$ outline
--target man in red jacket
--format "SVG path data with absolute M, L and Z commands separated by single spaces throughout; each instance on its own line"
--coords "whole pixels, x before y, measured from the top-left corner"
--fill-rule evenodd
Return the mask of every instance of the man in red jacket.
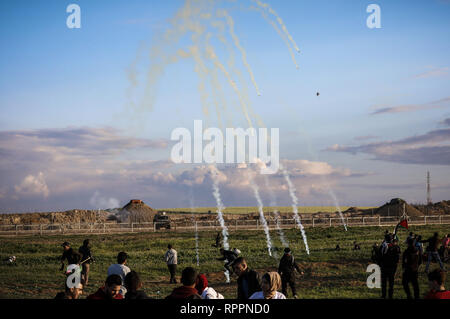
M 429 284 L 431 290 L 430 291 L 425 297 L 425 299 L 450 299 L 450 291 L 446 290 L 444 286 L 444 281 L 445 283 L 446 276 L 445 272 L 439 269 L 435 269 L 435 270 L 431 272 L 428 274 Z
M 198 292 L 195 288 L 197 276 L 197 273 L 195 269 L 191 267 L 186 267 L 182 272 L 181 283 L 182 281 L 183 286 L 174 289 L 170 295 L 165 298 L 167 299 L 202 299 Z
M 123 299 L 123 297 L 120 293 L 121 286 L 122 284 L 122 280 L 120 276 L 115 274 L 108 276 L 105 283 L 105 286 L 98 289 L 97 292 L 88 296 L 87 299 L 92 300 L 106 300 L 119 299 Z

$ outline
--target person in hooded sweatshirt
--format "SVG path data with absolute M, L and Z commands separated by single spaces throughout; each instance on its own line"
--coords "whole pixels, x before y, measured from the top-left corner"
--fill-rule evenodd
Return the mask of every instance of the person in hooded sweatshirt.
M 197 276 L 195 288 L 197 289 L 199 295 L 200 295 L 202 299 L 224 299 L 223 295 L 215 291 L 212 287 L 208 287 L 208 281 L 205 275 L 204 274 L 200 274 Z
M 183 286 L 174 289 L 171 294 L 166 297 L 166 299 L 182 299 L 186 300 L 195 299 L 202 299 L 198 292 L 195 288 L 196 285 L 197 273 L 195 269 L 191 267 L 186 267 L 182 272 L 181 281 Z
M 124 283 L 125 288 L 126 286 L 127 292 L 125 298 L 126 300 L 139 299 L 152 299 L 147 296 L 143 290 L 141 290 L 142 286 L 143 285 L 137 272 L 132 270 L 125 276 Z

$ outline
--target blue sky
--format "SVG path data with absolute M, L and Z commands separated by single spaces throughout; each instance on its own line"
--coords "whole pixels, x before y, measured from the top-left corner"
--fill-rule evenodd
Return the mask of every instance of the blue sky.
M 210 8 L 213 15 L 218 8 L 225 9 L 233 17 L 235 30 L 263 95 L 257 96 L 237 49 L 233 49 L 237 69 L 243 74 L 244 82 L 238 83 L 266 127 L 280 127 L 280 157 L 306 173 L 293 177 L 298 185 L 301 203 L 310 205 L 329 204 L 330 198 L 305 161 L 321 163 L 327 181 L 336 191 L 341 202 L 346 205 L 377 205 L 398 196 L 417 203 L 425 200 L 425 176 L 428 169 L 432 173 L 434 201 L 449 199 L 448 129 L 441 122 L 450 117 L 449 102 L 450 3 L 444 0 L 422 1 L 269 1 L 270 6 L 279 14 L 302 53 L 294 55 L 300 68 L 295 68 L 286 45 L 271 25 L 262 18 L 252 1 L 216 1 Z M 138 196 L 157 207 L 188 206 L 189 199 L 176 195 L 186 193 L 183 169 L 201 174 L 203 170 L 190 167 L 169 167 L 170 146 L 163 146 L 173 129 L 180 126 L 192 128 L 194 118 L 207 120 L 214 126 L 218 125 L 210 99 L 211 115 L 208 119 L 201 112 L 201 93 L 193 59 L 182 59 L 165 67 L 152 89 L 155 94 L 153 103 L 143 100 L 147 72 L 154 61 L 149 56 L 150 49 L 161 48 L 158 38 L 171 27 L 169 21 L 185 5 L 184 1 L 97 1 L 75 1 L 81 8 L 82 29 L 68 29 L 66 7 L 73 1 L 2 1 L 0 5 L 0 135 L 0 151 L 4 155 L 0 165 L 0 209 L 5 211 L 92 208 L 92 196 L 96 191 L 123 204 L 131 197 Z M 251 190 L 245 191 L 231 181 L 235 173 L 225 170 L 228 180 L 224 184 L 225 199 L 232 205 L 252 205 Z M 193 186 L 198 205 L 214 205 L 214 200 L 208 192 L 208 178 Z M 368 29 L 366 7 L 373 2 L 381 7 L 381 29 Z M 98 154 L 93 150 L 95 138 L 125 143 L 115 151 Z M 145 179 L 138 186 L 134 177 L 113 175 L 131 165 L 147 161 L 148 167 L 133 167 L 133 173 Z M 223 76 L 221 82 L 230 109 L 239 104 Z M 224 64 L 229 57 L 229 53 L 213 34 L 211 41 Z M 191 34 L 187 33 L 168 52 L 189 48 Z M 127 74 L 135 61 L 138 84 L 129 95 L 131 84 Z M 291 205 L 280 184 L 275 189 L 283 205 Z M 229 113 L 239 127 L 246 124 L 241 113 L 235 111 Z M 130 106 L 131 99 L 139 104 L 146 101 L 146 111 L 136 112 Z M 94 181 L 89 176 L 90 170 L 104 170 Z M 48 165 L 35 164 L 45 152 Z M 425 134 L 436 131 L 440 138 L 438 142 Z M 396 146 L 394 154 L 385 154 L 385 148 Z M 26 156 L 14 143 L 28 147 Z M 173 202 L 168 195 L 173 193 L 180 200 Z M 86 138 L 90 143 L 70 143 Z M 174 177 L 163 182 L 158 176 Z M 334 170 L 332 174 L 324 168 L 327 164 Z M 71 176 L 79 176 L 81 180 L 74 182 Z M 232 45 L 230 34 L 226 33 L 227 40 Z M 60 183 L 66 185 L 67 190 L 61 190 Z M 412 141 L 407 138 L 424 136 Z

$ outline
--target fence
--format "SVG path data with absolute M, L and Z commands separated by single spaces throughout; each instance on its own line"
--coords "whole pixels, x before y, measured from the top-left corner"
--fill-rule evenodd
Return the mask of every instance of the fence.
M 16 225 L 0 225 L 0 236 L 39 235 L 82 234 L 108 234 L 127 233 L 150 232 L 172 232 L 177 231 L 194 232 L 196 227 L 198 231 L 209 231 L 221 229 L 218 221 L 187 221 L 171 221 L 169 230 L 163 227 L 167 224 L 150 223 L 88 223 L 54 224 Z M 344 220 L 348 227 L 356 226 L 360 227 L 365 226 L 395 226 L 398 222 L 398 217 L 368 217 L 344 217 Z M 440 215 L 436 216 L 431 216 L 409 217 L 408 220 L 409 225 L 421 225 L 450 224 L 450 215 Z M 311 218 L 301 220 L 303 227 L 307 228 L 312 227 L 338 227 L 343 225 L 342 218 Z M 229 231 L 238 230 L 252 230 L 263 229 L 260 220 L 231 220 L 225 222 Z M 289 229 L 297 227 L 295 220 L 293 219 L 282 219 L 276 220 L 268 219 L 267 223 L 270 230 L 276 230 L 278 227 L 282 229 Z

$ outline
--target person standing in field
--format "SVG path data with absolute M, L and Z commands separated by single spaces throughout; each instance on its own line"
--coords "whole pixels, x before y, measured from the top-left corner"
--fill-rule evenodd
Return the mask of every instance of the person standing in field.
M 169 270 L 170 276 L 170 283 L 177 283 L 176 277 L 177 257 L 177 251 L 175 250 L 171 244 L 170 245 L 169 243 L 167 252 L 165 254 L 165 260 L 167 264 Z
M 444 270 L 444 267 L 439 255 L 438 251 L 439 241 L 439 236 L 437 232 L 435 232 L 433 236 L 426 240 L 420 242 L 424 243 L 428 243 L 426 250 L 428 256 L 427 258 L 427 262 L 425 272 L 428 273 L 429 269 L 430 261 L 431 263 L 432 258 L 435 258 L 439 263 L 441 269 Z
M 88 280 L 90 268 L 90 264 L 93 260 L 91 253 L 91 250 L 90 243 L 89 239 L 84 239 L 83 244 L 79 249 L 79 253 L 81 254 L 82 268 L 82 276 L 84 280 L 85 285 L 89 284 L 88 283 Z
M 281 276 L 281 281 L 282 291 L 283 295 L 287 296 L 287 288 L 288 283 L 292 291 L 294 298 L 297 298 L 297 295 L 295 285 L 295 270 L 297 270 L 299 274 L 303 274 L 303 273 L 295 261 L 294 257 L 291 252 L 290 248 L 284 248 L 284 254 L 281 259 L 278 268 L 278 272 Z
M 419 250 L 415 247 L 414 243 L 414 239 L 411 235 L 408 240 L 408 248 L 404 251 L 402 259 L 403 273 L 402 283 L 406 294 L 408 299 L 411 299 L 411 295 L 409 287 L 409 283 L 411 282 L 413 286 L 414 294 L 414 299 L 419 299 L 418 270 L 422 260 L 422 257 Z
M 391 300 L 393 297 L 394 283 L 394 279 L 397 267 L 400 257 L 401 251 L 398 245 L 398 239 L 393 239 L 391 244 L 388 245 L 386 252 L 382 254 L 381 261 L 381 265 L 382 294 L 382 298 L 385 299 L 386 295 L 387 282 L 389 282 L 388 296 Z
M 68 265 L 73 264 L 78 264 L 80 260 L 81 256 L 72 249 L 69 242 L 65 241 L 61 246 L 63 247 L 63 253 L 61 257 L 60 256 L 61 266 L 60 271 L 64 270 L 64 261 L 67 260 L 68 264 Z
M 110 266 L 107 271 L 107 276 L 116 275 L 117 275 L 121 278 L 122 282 L 122 286 L 120 290 L 121 295 L 124 296 L 126 295 L 126 288 L 123 286 L 126 275 L 131 271 L 129 267 L 127 266 L 126 265 L 128 257 L 127 253 L 123 252 L 119 252 L 117 256 L 117 263 Z
M 237 293 L 237 299 L 241 300 L 245 300 L 250 298 L 255 292 L 261 291 L 261 280 L 260 276 L 256 271 L 249 269 L 246 260 L 242 257 L 238 257 L 233 264 L 233 268 L 235 273 L 238 277 L 237 282 L 238 286 Z

